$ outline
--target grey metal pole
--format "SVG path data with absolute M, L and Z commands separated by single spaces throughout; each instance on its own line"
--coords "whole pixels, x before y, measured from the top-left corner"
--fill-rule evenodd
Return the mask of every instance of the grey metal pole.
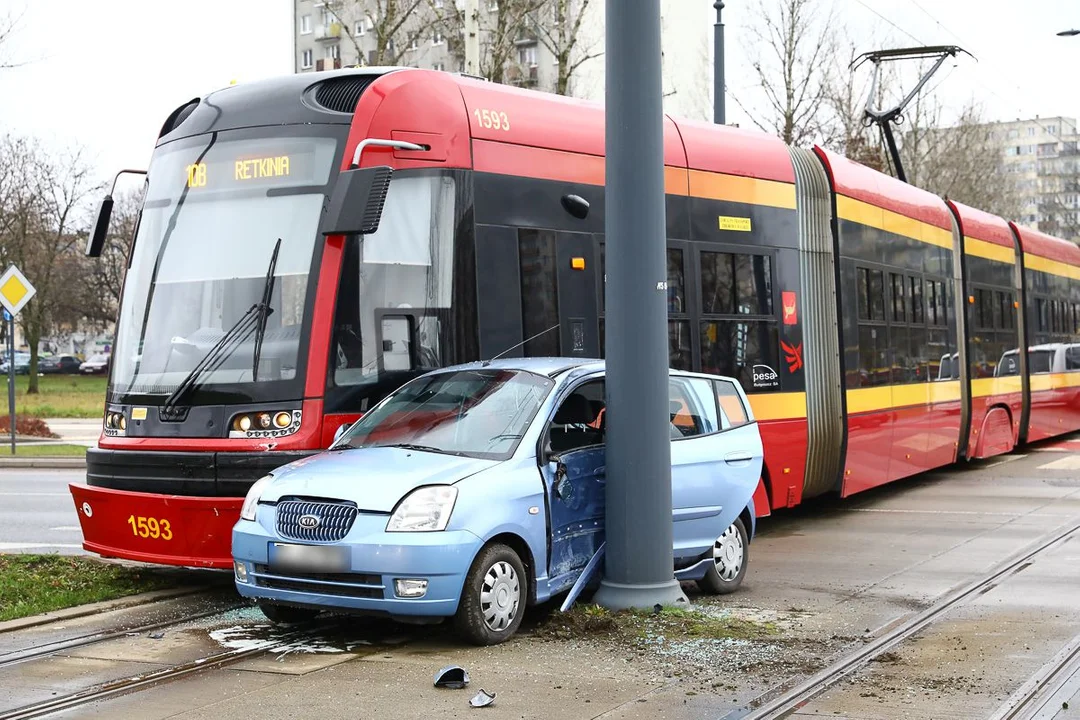
M 660 0 L 606 0 L 606 241 L 608 246 L 606 296 L 607 433 L 605 574 L 594 601 L 610 609 L 647 608 L 688 601 L 674 578 L 669 406 L 666 268 L 666 232 L 661 65 Z
M 726 124 L 725 101 L 725 78 L 724 55 L 724 27 L 721 17 L 721 13 L 725 5 L 724 0 L 714 0 L 713 5 L 716 10 L 716 20 L 714 24 L 714 124 Z
M 8 379 L 8 397 L 11 454 L 16 455 L 15 383 L 14 318 L 5 308 L 3 315 L 7 321 L 7 347 L 9 364 Z

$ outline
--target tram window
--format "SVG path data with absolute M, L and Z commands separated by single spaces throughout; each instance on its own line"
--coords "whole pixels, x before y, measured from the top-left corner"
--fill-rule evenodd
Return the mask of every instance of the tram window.
M 669 364 L 671 368 L 686 370 L 692 370 L 692 351 L 689 321 L 681 320 L 669 320 Z
M 999 329 L 1007 329 L 1006 325 L 1007 319 L 1007 313 L 1005 309 L 1005 294 L 999 291 L 994 293 L 993 314 L 993 327 Z
M 907 383 L 916 381 L 918 372 L 918 357 L 912 353 L 911 335 L 918 330 L 901 325 L 894 325 L 891 329 L 890 345 L 893 352 L 892 376 L 891 383 Z
M 703 313 L 707 314 L 730 315 L 742 314 L 773 315 L 771 257 L 764 255 L 750 255 L 710 252 L 700 252 Z
M 687 312 L 685 293 L 685 280 L 683 252 L 681 249 L 669 249 L 667 251 L 667 286 L 668 312 L 680 314 Z
M 927 285 L 928 296 L 927 301 L 928 318 L 931 325 L 943 326 L 947 324 L 946 315 L 946 302 L 945 283 L 940 281 L 928 280 Z
M 990 329 L 995 327 L 992 297 L 992 292 L 987 290 L 976 289 L 976 327 Z
M 736 377 L 747 393 L 779 389 L 779 385 L 771 384 L 754 386 L 753 365 L 765 365 L 774 370 L 778 367 L 778 343 L 776 322 L 741 320 L 713 320 L 702 322 L 700 327 L 702 372 Z
M 858 318 L 861 320 L 869 320 L 869 270 L 866 268 L 857 268 L 858 292 Z
M 906 322 L 908 319 L 906 307 L 907 306 L 906 295 L 907 284 L 903 275 L 894 273 L 891 273 L 892 293 L 892 320 L 898 322 Z
M 871 270 L 869 274 L 870 316 L 871 320 L 885 321 L 884 289 L 883 272 L 879 270 Z
M 912 313 L 912 323 L 921 324 L 924 322 L 923 304 L 923 283 L 922 278 L 914 277 L 909 278 Z
M 559 334 L 555 332 L 543 332 L 559 322 L 558 298 L 556 274 L 556 236 L 554 232 L 528 229 L 520 229 L 518 235 L 522 306 L 523 336 L 530 339 L 524 346 L 524 357 L 551 357 L 559 355 Z
M 1036 298 L 1036 318 L 1038 331 L 1042 332 L 1046 332 L 1049 327 L 1047 301 L 1042 298 Z
M 860 383 L 862 387 L 888 384 L 890 380 L 890 373 L 888 365 L 888 347 L 885 328 L 862 325 L 859 329 L 859 361 Z

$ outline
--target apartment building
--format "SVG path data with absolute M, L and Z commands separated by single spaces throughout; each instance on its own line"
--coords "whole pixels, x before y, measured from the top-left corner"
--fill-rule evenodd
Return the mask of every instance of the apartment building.
M 1005 171 L 1016 176 L 1016 190 L 1021 194 L 1022 206 L 1019 222 L 1052 234 L 1072 240 L 1080 240 L 1080 157 L 1076 119 L 1064 117 L 1036 118 L 986 124 L 987 139 L 1002 150 Z
M 365 12 L 377 4 L 360 0 L 334 3 L 335 14 L 320 0 L 294 0 L 294 68 L 297 73 L 383 63 L 391 57 L 393 64 L 451 72 L 464 71 L 461 38 L 446 38 L 435 19 L 437 14 L 449 12 L 455 0 L 435 0 L 423 4 L 391 37 L 379 39 L 379 23 Z M 710 121 L 712 114 L 711 43 L 713 10 L 710 3 L 690 3 L 685 0 L 662 0 L 662 31 L 665 109 L 673 115 Z M 568 95 L 602 102 L 604 95 L 604 1 L 591 0 L 580 28 L 579 51 L 589 57 L 573 73 Z M 558 61 L 533 30 L 523 29 L 505 66 L 504 82 L 550 92 L 555 87 L 558 74 Z M 487 48 L 486 28 L 492 27 L 498 8 L 498 0 L 479 0 L 482 56 Z M 464 0 L 456 0 L 459 9 Z

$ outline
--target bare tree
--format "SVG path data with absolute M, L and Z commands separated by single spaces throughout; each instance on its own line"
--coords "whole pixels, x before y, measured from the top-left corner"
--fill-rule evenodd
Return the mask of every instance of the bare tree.
M 583 24 L 590 5 L 590 0 L 545 0 L 532 14 L 532 26 L 539 42 L 554 56 L 557 67 L 556 77 L 552 90 L 558 95 L 569 95 L 571 91 L 571 82 L 578 69 L 585 63 L 604 54 L 595 49 L 595 40 L 585 36 Z
M 966 103 L 953 123 L 946 125 L 942 104 L 933 94 L 917 96 L 905 116 L 909 129 L 899 137 L 899 151 L 909 183 L 934 193 L 986 211 L 1007 219 L 1016 219 L 1020 213 L 1015 175 L 1006 171 L 1000 147 L 991 142 L 980 105 L 973 101 Z
M 406 55 L 420 39 L 431 31 L 427 14 L 428 0 L 328 0 L 323 8 L 339 24 L 338 32 L 346 37 L 355 49 L 360 65 L 400 65 Z M 362 23 L 365 28 L 364 35 L 370 34 L 374 40 L 374 48 L 366 53 L 356 27 Z
M 60 318 L 66 323 L 70 318 L 66 310 L 72 289 L 88 279 L 79 273 L 85 265 L 79 263 L 80 244 L 78 230 L 79 214 L 89 194 L 101 188 L 93 182 L 90 169 L 79 147 L 59 157 L 52 157 L 35 142 L 24 138 L 5 137 L 0 143 L 0 155 L 8 169 L 4 173 L 13 180 L 13 185 L 3 193 L 3 214 L 8 216 L 0 235 L 0 243 L 6 261 L 16 263 L 36 288 L 36 295 L 18 316 L 31 356 L 28 393 L 38 393 L 37 367 L 40 343 Z
M 479 20 L 480 44 L 479 73 L 492 82 L 502 83 L 527 84 L 528 73 L 522 68 L 523 64 L 518 55 L 518 43 L 523 40 L 538 39 L 533 20 L 535 15 L 549 0 L 501 0 L 496 4 L 481 3 Z M 465 5 L 450 0 L 440 3 L 433 0 L 428 0 L 434 17 L 434 25 L 446 40 L 451 57 L 464 58 Z M 488 5 L 488 11 L 484 12 L 483 5 Z
M 774 133 L 790 145 L 803 145 L 829 134 L 823 125 L 830 83 L 830 72 L 836 50 L 833 11 L 820 0 L 759 0 L 758 22 L 750 27 L 752 65 L 764 96 L 766 109 L 759 113 L 748 112 L 753 122 L 764 131 Z M 745 111 L 746 107 L 738 98 L 732 96 Z
M 0 17 L 0 70 L 16 67 L 25 63 L 16 61 L 11 46 L 13 37 L 25 12 L 25 7 L 22 12 L 15 14 L 10 13 Z

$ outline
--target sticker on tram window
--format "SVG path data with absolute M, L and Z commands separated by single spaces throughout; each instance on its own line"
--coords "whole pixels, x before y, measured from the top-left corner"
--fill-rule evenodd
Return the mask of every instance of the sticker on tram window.
M 127 521 L 132 530 L 133 535 L 144 538 L 157 539 L 168 541 L 173 538 L 173 534 L 170 523 L 168 519 L 138 516 L 130 515 Z
M 486 109 L 475 109 L 474 114 L 477 119 L 478 125 L 486 129 L 491 129 L 505 131 L 510 131 L 510 120 L 505 112 Z
M 733 231 L 750 232 L 752 229 L 751 222 L 751 218 L 745 217 L 718 216 L 719 229 Z

